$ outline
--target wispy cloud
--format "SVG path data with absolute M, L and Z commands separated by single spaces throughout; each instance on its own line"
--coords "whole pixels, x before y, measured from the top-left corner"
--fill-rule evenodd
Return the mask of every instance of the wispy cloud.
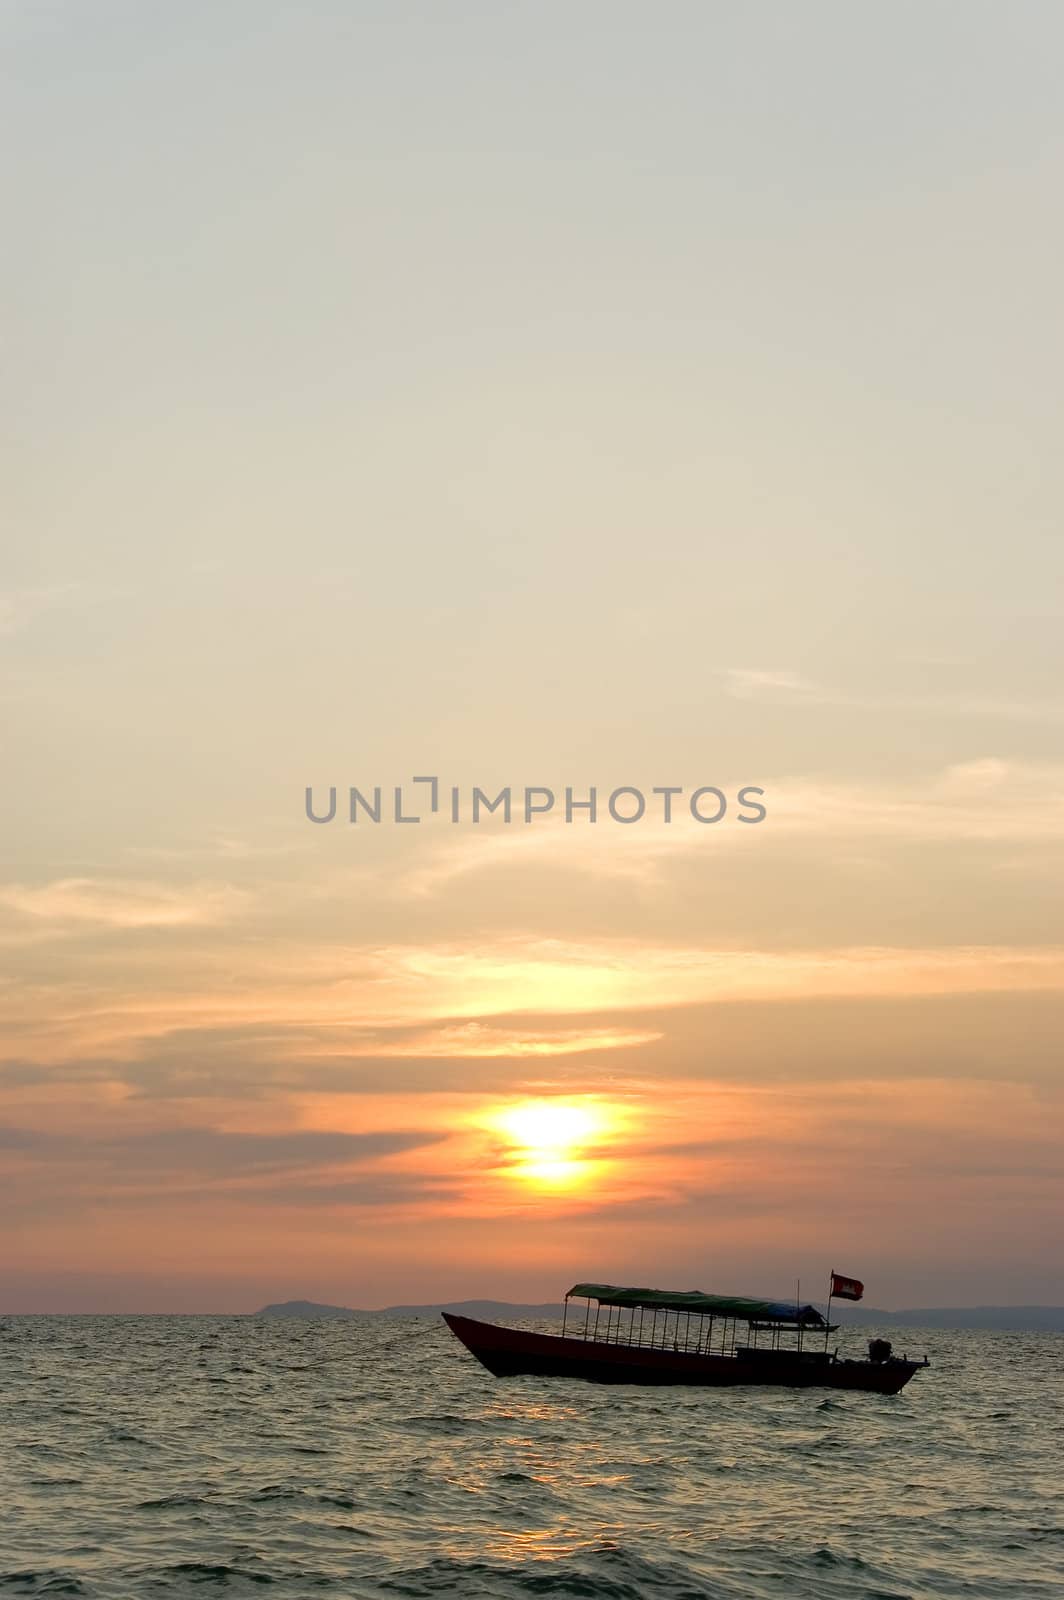
M 670 860 L 737 850 L 755 837 L 760 844 L 796 835 L 831 851 L 843 843 L 999 841 L 1028 845 L 1041 841 L 1064 841 L 1064 763 L 1011 761 L 991 754 L 890 781 L 846 780 L 813 774 L 787 773 L 761 779 L 767 816 L 754 826 L 724 822 L 711 828 L 699 826 L 681 811 L 670 824 L 649 819 L 623 831 L 608 822 L 566 824 L 561 817 L 547 817 L 535 828 L 498 827 L 435 836 L 438 842 L 406 867 L 389 867 L 388 888 L 416 899 L 445 894 L 462 878 L 556 866 L 581 876 L 652 888 L 662 883 L 662 870 Z M 343 878 L 336 878 L 331 892 L 343 893 Z
M 633 1044 L 645 1028 L 618 1020 L 622 1014 L 732 1001 L 937 995 L 965 992 L 1038 992 L 1064 989 L 1064 947 L 1049 946 L 850 947 L 778 950 L 656 945 L 630 939 L 571 941 L 511 937 L 495 939 L 489 952 L 478 942 L 322 949 L 314 953 L 288 946 L 232 953 L 225 986 L 214 983 L 146 993 L 111 973 L 106 991 L 54 986 L 0 990 L 0 1015 L 10 1059 L 53 1062 L 70 1056 L 135 1058 L 147 1043 L 186 1029 L 301 1029 L 304 1054 L 441 1056 L 486 1053 L 516 1058 L 584 1049 L 611 1050 Z M 611 1019 L 588 1030 L 575 1028 L 560 1050 L 536 1018 L 563 1019 L 598 1013 Z M 523 1017 L 518 1027 L 497 1027 L 492 1018 Z M 415 1030 L 383 1041 L 379 1032 L 390 1028 Z M 488 1028 L 485 1034 L 461 1031 L 474 1022 Z
M 20 1221 L 53 1216 L 86 1206 L 133 1209 L 213 1198 L 215 1204 L 287 1207 L 400 1207 L 449 1199 L 452 1190 L 441 1175 L 429 1177 L 389 1162 L 433 1148 L 449 1138 L 446 1130 L 428 1129 L 351 1132 L 303 1129 L 281 1132 L 227 1130 L 201 1126 L 167 1127 L 89 1133 L 0 1126 L 0 1158 L 18 1181 Z
M 1064 700 L 1016 698 L 983 691 L 959 692 L 933 687 L 918 693 L 890 693 L 858 692 L 820 684 L 789 668 L 728 667 L 722 670 L 726 692 L 735 699 L 789 707 L 816 706 L 903 712 L 1034 723 L 1059 723 L 1064 721 Z
M 231 861 L 235 863 L 268 861 L 291 856 L 306 850 L 310 842 L 305 838 L 299 842 L 289 839 L 283 842 L 271 842 L 261 839 L 254 840 L 230 834 L 212 834 L 200 840 L 179 845 L 130 845 L 125 852 L 130 861 L 175 864 L 218 859 Z
M 826 703 L 824 691 L 794 670 L 781 669 L 729 668 L 725 672 L 727 690 L 734 698 L 775 703 L 784 702 Z
M 871 840 L 982 841 L 1013 841 L 1027 843 L 1064 839 L 1064 765 L 1010 761 L 988 756 L 952 765 L 924 777 L 879 784 L 834 782 L 805 777 L 783 778 L 773 788 L 772 822 L 776 832 L 817 834 L 826 839 L 862 835 Z
M 390 1036 L 387 1030 L 363 1044 L 360 1050 L 353 1051 L 345 1038 L 331 1046 L 319 1035 L 309 1054 L 341 1053 L 345 1056 L 363 1054 L 376 1057 L 466 1059 L 492 1058 L 511 1059 L 546 1058 L 621 1048 L 650 1043 L 661 1037 L 659 1031 L 620 1026 L 547 1029 L 513 1023 L 502 1025 L 473 1020 L 411 1030 L 397 1030 Z
M 441 1142 L 443 1133 L 423 1130 L 386 1130 L 360 1133 L 306 1129 L 279 1132 L 231 1130 L 192 1126 L 156 1129 L 87 1139 L 82 1132 L 75 1136 L 0 1126 L 0 1148 L 17 1149 L 33 1155 L 46 1152 L 52 1160 L 83 1161 L 88 1155 L 114 1164 L 126 1171 L 161 1171 L 173 1169 L 223 1176 L 252 1172 L 281 1172 L 370 1161 Z
M 0 907 L 55 934 L 86 927 L 122 929 L 171 928 L 200 924 L 217 924 L 245 908 L 250 898 L 247 892 L 226 884 L 198 883 L 180 887 L 156 882 L 131 879 L 66 878 L 39 885 L 11 884 L 0 886 Z

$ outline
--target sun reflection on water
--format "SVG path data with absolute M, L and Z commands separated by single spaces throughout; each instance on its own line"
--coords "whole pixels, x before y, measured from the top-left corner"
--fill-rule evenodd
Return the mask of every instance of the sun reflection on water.
M 485 1556 L 510 1563 L 569 1559 L 589 1551 L 600 1552 L 610 1548 L 614 1539 L 620 1540 L 624 1531 L 622 1523 L 597 1523 L 593 1532 L 582 1531 L 564 1519 L 553 1526 L 515 1529 L 497 1528 L 488 1531 L 483 1547 Z

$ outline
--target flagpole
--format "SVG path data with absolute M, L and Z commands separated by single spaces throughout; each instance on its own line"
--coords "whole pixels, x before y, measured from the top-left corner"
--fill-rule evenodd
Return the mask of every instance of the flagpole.
M 827 1308 L 824 1349 L 826 1356 L 828 1347 L 828 1343 L 830 1332 L 830 1318 L 834 1278 L 834 1270 L 832 1269 L 829 1280 L 829 1294 L 827 1304 Z

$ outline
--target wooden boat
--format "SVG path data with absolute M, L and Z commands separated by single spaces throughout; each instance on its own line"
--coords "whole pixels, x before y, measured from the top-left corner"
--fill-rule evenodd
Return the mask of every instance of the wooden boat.
M 828 1348 L 829 1335 L 838 1330 L 814 1306 L 703 1294 L 698 1291 L 677 1292 L 580 1283 L 567 1292 L 562 1334 L 549 1334 L 500 1326 L 446 1312 L 442 1314 L 450 1330 L 488 1371 L 499 1377 L 521 1374 L 576 1378 L 603 1383 L 712 1386 L 744 1385 L 811 1386 L 896 1394 L 927 1361 L 895 1356 L 887 1340 L 872 1339 L 867 1358 L 847 1358 Z M 583 1320 L 569 1318 L 569 1302 L 575 1298 L 588 1302 Z M 745 1342 L 738 1342 L 737 1329 L 746 1326 Z

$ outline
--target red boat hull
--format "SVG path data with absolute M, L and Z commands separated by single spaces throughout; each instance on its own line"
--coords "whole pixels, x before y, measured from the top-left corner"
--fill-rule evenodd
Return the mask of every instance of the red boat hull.
M 543 1334 L 503 1327 L 448 1313 L 441 1314 L 451 1331 L 481 1364 L 496 1377 L 524 1374 L 574 1378 L 603 1383 L 710 1386 L 761 1385 L 847 1389 L 896 1395 L 924 1363 L 892 1358 L 882 1363 L 865 1360 L 837 1360 L 820 1352 L 753 1351 L 731 1355 L 695 1354 Z

